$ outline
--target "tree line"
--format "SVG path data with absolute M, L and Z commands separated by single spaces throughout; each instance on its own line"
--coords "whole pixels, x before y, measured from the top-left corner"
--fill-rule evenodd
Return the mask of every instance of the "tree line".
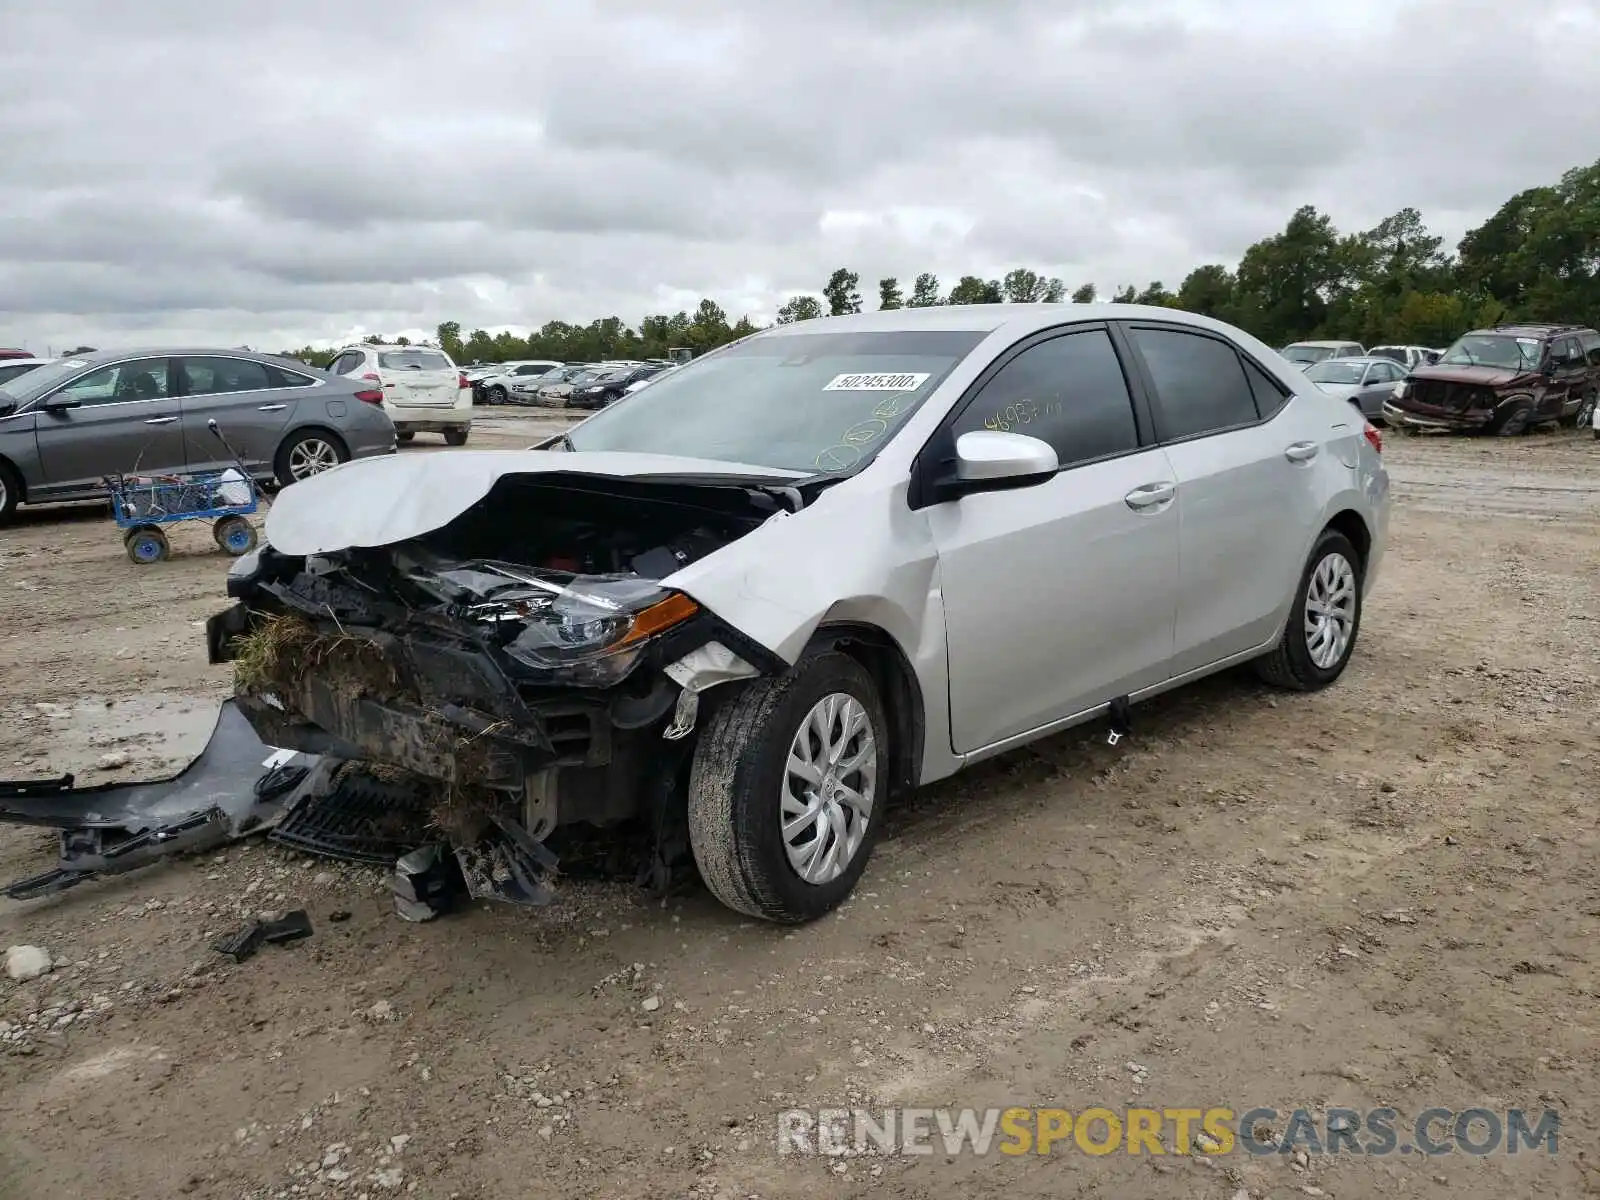
M 1283 229 L 1248 247 L 1235 270 L 1215 263 L 1196 266 L 1173 291 L 1160 281 L 1118 288 L 1106 299 L 1184 309 L 1238 325 L 1273 345 L 1320 337 L 1357 340 L 1369 346 L 1386 343 L 1444 346 L 1467 329 L 1513 320 L 1594 322 L 1600 318 L 1600 166 L 1599 162 L 1567 171 L 1556 183 L 1518 192 L 1449 252 L 1414 208 L 1404 208 L 1365 231 L 1341 234 L 1328 215 L 1306 205 L 1294 212 Z M 475 330 L 465 337 L 459 322 L 443 322 L 431 341 L 461 363 L 543 358 L 565 361 L 662 357 L 671 348 L 687 347 L 698 354 L 758 330 L 748 315 L 735 320 L 708 298 L 692 313 L 648 316 L 634 329 L 614 315 L 581 325 L 552 320 L 525 337 Z M 1084 283 L 1069 294 L 1063 281 L 1020 266 L 996 280 L 965 274 L 947 290 L 932 272 L 916 275 L 908 292 L 896 276 L 877 282 L 878 309 L 978 303 L 1094 302 L 1099 296 L 1095 283 Z M 859 273 L 841 266 L 818 292 L 793 295 L 776 312 L 780 324 L 864 311 Z M 306 347 L 290 354 L 324 367 L 334 353 Z

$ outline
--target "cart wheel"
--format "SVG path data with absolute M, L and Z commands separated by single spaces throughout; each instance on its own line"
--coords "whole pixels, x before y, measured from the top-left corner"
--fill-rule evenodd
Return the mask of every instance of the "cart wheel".
M 145 565 L 165 560 L 169 557 L 170 549 L 168 539 L 162 530 L 155 526 L 140 526 L 133 529 L 125 537 L 125 546 L 128 557 L 136 564 Z
M 226 552 L 236 557 L 247 553 L 257 545 L 257 532 L 250 522 L 238 515 L 229 515 L 218 520 L 213 527 L 213 536 L 218 545 Z

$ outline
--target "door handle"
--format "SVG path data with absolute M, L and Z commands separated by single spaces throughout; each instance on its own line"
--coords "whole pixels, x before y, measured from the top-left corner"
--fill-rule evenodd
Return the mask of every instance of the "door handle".
M 163 425 L 173 423 L 179 419 L 175 416 L 167 416 L 148 419 L 143 423 L 151 425 Z
M 391 383 L 383 383 L 381 386 L 384 388 L 392 388 L 396 386 L 395 384 Z
M 1164 504 L 1171 500 L 1176 492 L 1176 484 L 1169 482 L 1159 482 L 1142 485 L 1125 495 L 1125 503 L 1131 508 L 1137 511 L 1151 509 Z
M 1286 457 L 1293 462 L 1308 462 L 1318 454 L 1319 448 L 1316 443 L 1308 441 L 1291 443 L 1285 450 Z
M 270 412 L 283 411 L 288 405 L 280 403 L 278 404 L 268 404 L 259 406 L 257 411 Z

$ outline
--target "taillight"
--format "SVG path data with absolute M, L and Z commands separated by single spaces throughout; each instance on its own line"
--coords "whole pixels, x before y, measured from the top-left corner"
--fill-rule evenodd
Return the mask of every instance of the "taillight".
M 469 389 L 472 385 L 463 372 L 458 375 L 458 389 Z
M 366 389 L 354 393 L 355 398 L 359 401 L 380 406 L 384 400 L 384 393 L 379 389 Z
M 381 383 L 381 377 L 375 373 L 365 373 L 359 377 L 363 380 Z
M 1383 449 L 1382 436 L 1378 429 L 1369 422 L 1366 422 L 1363 429 L 1363 435 L 1374 451 L 1381 454 Z

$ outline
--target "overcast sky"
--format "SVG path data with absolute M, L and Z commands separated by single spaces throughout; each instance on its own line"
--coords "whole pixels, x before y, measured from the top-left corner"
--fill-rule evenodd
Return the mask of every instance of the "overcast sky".
M 1194 264 L 1228 262 L 1310 202 L 1353 231 L 1410 204 L 1452 242 L 1512 194 L 1600 156 L 1599 0 L 1554 3 L 1471 0 L 802 0 L 462 0 L 433 4 L 348 0 L 0 0 L 0 344 L 248 343 L 262 349 L 433 327 L 444 318 L 492 328 L 692 308 L 701 295 L 765 321 L 788 294 L 818 290 L 834 266 L 858 269 L 871 306 L 880 275 L 996 276 L 1019 264 L 1102 289 L 1160 279 L 1174 289 Z

